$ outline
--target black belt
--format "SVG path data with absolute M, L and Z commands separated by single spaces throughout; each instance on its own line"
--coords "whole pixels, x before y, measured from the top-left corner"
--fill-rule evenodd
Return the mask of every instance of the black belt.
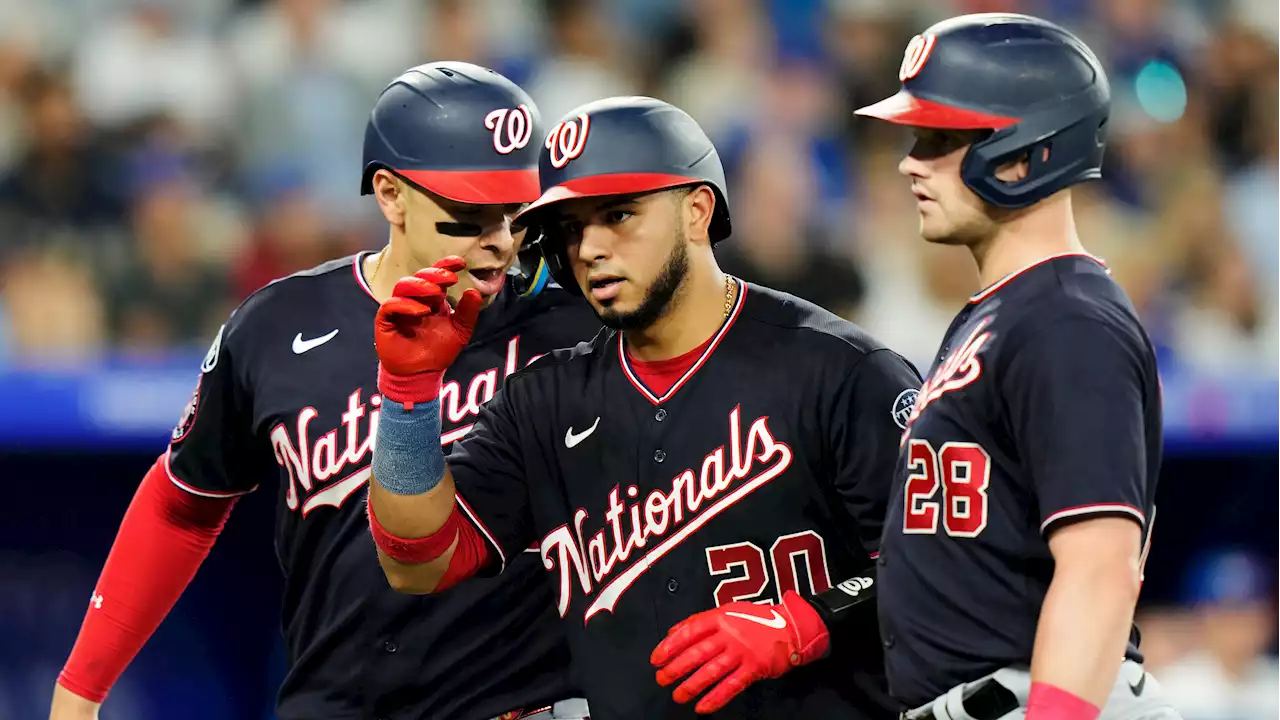
M 995 720 L 1008 714 L 1020 707 L 1020 703 L 1014 693 L 991 677 L 982 680 L 980 685 L 961 701 L 964 711 L 975 720 Z M 924 718 L 937 717 L 931 709 L 912 718 Z M 905 712 L 900 714 L 900 720 L 906 720 L 910 714 Z

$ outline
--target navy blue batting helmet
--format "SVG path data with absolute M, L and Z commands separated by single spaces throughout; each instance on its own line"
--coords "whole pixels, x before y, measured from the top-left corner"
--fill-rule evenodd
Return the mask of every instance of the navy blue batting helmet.
M 971 145 L 962 163 L 961 176 L 966 185 L 984 200 L 999 207 L 1016 208 L 1028 206 L 1078 182 L 1100 178 L 1110 106 L 1110 86 L 1098 58 L 1080 39 L 1058 25 L 1028 15 L 997 13 L 961 15 L 935 24 L 909 42 L 898 74 L 903 87 L 896 95 L 854 112 L 903 125 L 954 130 L 989 129 L 993 134 Z M 1026 154 L 1030 172 L 1020 181 L 1004 182 L 994 177 L 997 168 Z
M 713 245 L 731 234 L 725 175 L 719 155 L 705 132 L 685 111 L 665 102 L 645 96 L 607 98 L 586 104 L 569 112 L 554 126 L 542 144 L 539 163 L 540 196 L 517 219 L 536 228 L 538 218 L 550 205 L 574 198 L 637 194 L 692 185 L 708 185 L 715 195 L 716 204 L 708 231 Z M 553 278 L 568 291 L 579 291 L 562 246 L 545 234 L 539 242 Z
M 385 168 L 426 190 L 454 201 L 472 204 L 507 204 L 531 202 L 539 197 L 537 154 L 542 133 L 540 115 L 532 99 L 509 79 L 487 68 L 459 61 L 440 61 L 413 67 L 387 85 L 377 100 L 366 127 L 361 193 L 372 193 L 372 177 L 377 168 Z

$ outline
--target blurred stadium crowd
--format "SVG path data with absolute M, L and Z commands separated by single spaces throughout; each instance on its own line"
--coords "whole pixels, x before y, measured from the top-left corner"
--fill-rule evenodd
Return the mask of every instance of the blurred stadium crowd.
M 1113 268 L 1161 345 L 1165 362 L 1207 371 L 1274 373 L 1277 351 L 1277 5 L 1271 0 L 535 0 L 0 0 L 0 357 L 15 362 L 93 357 L 105 349 L 138 352 L 205 343 L 232 306 L 270 279 L 384 240 L 386 226 L 357 188 L 363 125 L 377 91 L 404 68 L 430 59 L 457 58 L 488 64 L 527 86 L 549 124 L 580 102 L 611 94 L 652 94 L 685 107 L 710 131 L 730 168 L 737 234 L 724 251 L 724 263 L 739 274 L 814 300 L 863 324 L 914 360 L 924 362 L 976 279 L 963 249 L 928 247 L 916 239 L 911 195 L 894 171 L 906 140 L 899 131 L 853 118 L 851 108 L 892 91 L 906 38 L 935 19 L 961 11 L 1022 10 L 1060 20 L 1083 34 L 1109 66 L 1116 102 L 1105 182 L 1077 193 L 1084 242 Z
M 0 365 L 94 362 L 106 355 L 150 356 L 178 347 L 203 348 L 231 308 L 266 281 L 385 241 L 386 226 L 371 200 L 358 195 L 361 143 L 368 108 L 386 82 L 408 66 L 445 57 L 489 65 L 527 87 L 548 126 L 577 104 L 606 95 L 651 94 L 684 107 L 700 121 L 720 148 L 730 174 L 735 237 L 718 250 L 723 266 L 741 276 L 802 296 L 857 321 L 922 367 L 926 365 L 957 308 L 978 288 L 966 250 L 927 245 L 918 239 L 913 199 L 895 166 L 908 145 L 901 131 L 852 117 L 851 109 L 894 92 L 903 49 L 910 36 L 938 18 L 964 12 L 1012 9 L 1059 20 L 1083 35 L 1108 66 L 1115 100 L 1104 181 L 1074 191 L 1082 239 L 1128 290 L 1160 348 L 1163 369 L 1250 377 L 1276 377 L 1280 248 L 1276 0 L 80 0 L 0 0 Z M 1192 610 L 1149 614 L 1143 643 L 1192 720 L 1280 716 L 1275 646 L 1274 568 L 1246 554 L 1211 554 L 1190 568 L 1183 599 Z

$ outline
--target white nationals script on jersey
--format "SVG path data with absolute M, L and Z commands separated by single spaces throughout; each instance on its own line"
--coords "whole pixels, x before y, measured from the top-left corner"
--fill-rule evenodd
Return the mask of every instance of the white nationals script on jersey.
M 319 506 L 339 507 L 371 477 L 371 470 L 368 465 L 376 440 L 376 430 L 382 398 L 375 392 L 366 403 L 361 401 L 362 390 L 358 389 L 349 394 L 346 411 L 340 416 L 345 444 L 340 454 L 337 444 L 339 429 L 335 428 L 321 435 L 311 444 L 311 423 L 320 413 L 312 406 L 305 407 L 297 414 L 293 436 L 283 422 L 273 427 L 269 435 L 277 462 L 290 475 L 285 505 L 296 512 L 301 501 L 301 513 L 304 517 Z M 442 386 L 440 397 L 442 420 L 447 424 L 457 424 L 478 415 L 482 405 L 492 399 L 499 386 L 499 371 L 503 380 L 518 370 L 519 335 L 508 340 L 503 367 L 485 370 L 471 378 L 464 397 L 458 381 L 449 381 Z M 442 434 L 441 443 L 445 447 L 466 435 L 474 427 L 471 422 Z M 345 470 L 364 465 L 339 480 L 329 482 Z M 543 356 L 539 353 L 525 361 L 525 366 Z
M 958 390 L 974 382 L 981 376 L 982 368 L 978 355 L 991 337 L 991 332 L 984 330 L 990 324 L 990 316 L 980 321 L 964 342 L 949 355 L 945 362 L 939 365 L 918 391 L 914 405 L 907 420 L 905 428 L 900 440 L 900 446 L 905 445 L 913 423 L 920 415 L 927 405 L 949 392 Z
M 565 617 L 572 595 L 575 575 L 585 597 L 600 589 L 583 616 L 584 625 L 598 612 L 612 611 L 623 594 L 660 559 L 720 513 L 785 472 L 794 458 L 788 445 L 775 439 L 768 427 L 767 415 L 752 421 L 744 443 L 739 405 L 728 415 L 729 453 L 727 469 L 724 444 L 705 456 L 699 473 L 691 467 L 672 478 L 669 492 L 656 488 L 643 499 L 624 506 L 620 498 L 621 486 L 616 484 L 609 494 L 604 527 L 584 541 L 582 527 L 589 514 L 581 507 L 574 512 L 572 530 L 564 524 L 544 537 L 539 547 L 545 569 L 559 572 L 559 615 Z M 615 576 L 609 577 L 640 548 L 648 548 Z M 625 491 L 628 498 L 638 499 L 639 489 L 631 484 Z M 767 463 L 767 467 L 757 468 L 757 463 Z M 624 516 L 628 529 L 624 536 Z

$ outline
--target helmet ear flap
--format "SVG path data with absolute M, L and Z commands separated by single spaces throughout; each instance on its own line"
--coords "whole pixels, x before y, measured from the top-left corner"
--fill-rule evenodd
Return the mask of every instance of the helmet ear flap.
M 709 185 L 712 189 L 715 196 L 716 206 L 713 212 L 708 231 L 712 246 L 729 237 L 732 232 L 731 217 L 726 198 L 719 188 L 714 185 Z
M 1106 117 L 1105 111 L 1084 112 L 1064 126 L 1060 110 L 1055 108 L 1043 113 L 1030 115 L 1016 124 L 996 131 L 989 137 L 972 145 L 961 163 L 961 175 L 965 184 L 985 201 L 998 207 L 1016 209 L 1029 206 L 1079 182 L 1100 178 L 1104 146 L 1098 139 Z M 1027 157 L 1029 166 L 1027 176 L 1015 182 L 1003 182 L 996 177 L 996 171 L 1004 165 L 1023 156 Z
M 564 290 L 572 294 L 582 295 L 567 256 L 567 244 L 553 232 L 544 231 L 535 215 L 530 221 L 527 232 L 536 238 L 532 241 L 527 238 L 525 248 L 529 251 L 538 253 L 537 271 L 543 276 L 538 282 L 542 286 L 552 280 Z M 520 264 L 525 265 L 523 258 Z
M 362 196 L 372 194 L 374 190 L 372 181 L 374 176 L 378 169 L 386 166 L 381 163 L 375 161 L 369 163 L 365 166 L 361 180 L 360 192 Z
M 545 286 L 549 279 L 549 270 L 539 248 L 535 245 L 522 247 L 519 253 L 517 261 L 509 272 L 513 277 L 513 286 L 518 295 L 525 297 L 531 297 L 537 295 Z
M 567 249 L 564 243 L 551 242 L 544 245 L 542 251 L 550 277 L 563 289 L 575 295 L 582 295 L 575 277 L 567 255 Z
M 533 297 L 542 291 L 550 279 L 549 269 L 541 248 L 543 236 L 538 225 L 530 225 L 523 222 L 513 222 L 509 230 L 513 236 L 523 232 L 524 236 L 520 243 L 520 247 L 516 254 L 516 259 L 507 272 L 515 293 L 522 297 Z

